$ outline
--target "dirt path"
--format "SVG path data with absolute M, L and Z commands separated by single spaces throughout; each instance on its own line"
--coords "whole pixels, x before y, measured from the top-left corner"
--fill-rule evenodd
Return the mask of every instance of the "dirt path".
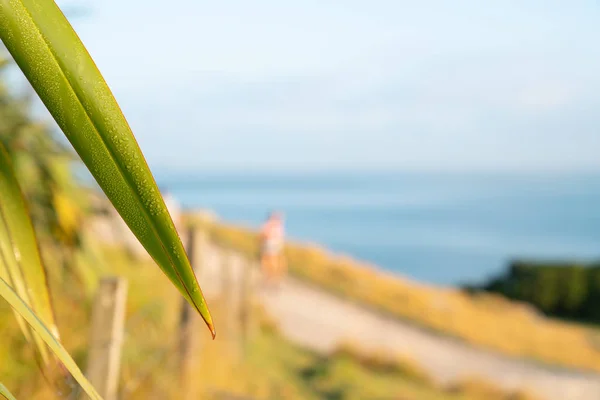
M 464 376 L 479 376 L 507 388 L 527 388 L 546 399 L 559 400 L 575 399 L 588 400 L 600 399 L 600 375 L 581 373 L 553 368 L 513 358 L 505 357 L 478 349 L 453 339 L 420 329 L 404 322 L 377 314 L 367 309 L 295 280 L 287 280 L 279 292 L 264 292 L 260 294 L 268 311 L 277 321 L 282 332 L 290 339 L 299 344 L 315 350 L 324 352 L 332 350 L 341 341 L 350 340 L 367 349 L 392 351 L 415 359 L 443 384 Z

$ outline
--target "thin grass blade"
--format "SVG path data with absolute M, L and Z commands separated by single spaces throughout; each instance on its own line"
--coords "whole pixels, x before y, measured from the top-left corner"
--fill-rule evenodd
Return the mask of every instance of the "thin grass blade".
M 150 170 L 128 124 L 110 90 L 86 49 L 57 5 L 51 0 L 0 0 L 0 37 L 21 69 L 100 186 L 137 238 L 185 298 L 197 309 L 214 335 L 212 319 L 203 296 L 180 239 Z
M 75 362 L 49 329 L 43 322 L 21 298 L 17 294 L 6 281 L 0 278 L 0 297 L 4 298 L 23 318 L 35 331 L 43 340 L 64 365 L 73 377 L 90 398 L 94 400 L 102 400 L 101 397 L 85 377 Z
M 16 399 L 6 387 L 1 383 L 0 384 L 0 396 L 7 400 L 16 400 Z
M 0 273 L 0 276 L 8 277 L 13 288 L 16 292 L 36 313 L 57 339 L 59 337 L 48 289 L 45 269 L 42 264 L 34 231 L 19 184 L 16 179 L 10 159 L 4 147 L 0 143 L 0 265 L 0 269 L 4 269 L 5 274 Z M 43 362 L 48 363 L 48 355 L 46 347 L 35 335 L 30 335 L 23 323 L 19 322 L 27 339 L 36 342 L 39 353 Z

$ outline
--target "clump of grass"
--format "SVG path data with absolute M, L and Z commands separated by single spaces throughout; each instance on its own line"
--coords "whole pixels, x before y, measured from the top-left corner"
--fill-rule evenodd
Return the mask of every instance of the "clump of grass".
M 506 391 L 498 387 L 492 383 L 482 379 L 474 377 L 468 377 L 450 385 L 447 389 L 447 391 L 467 397 L 474 400 L 539 400 L 534 395 L 523 390 L 511 391 Z
M 506 393 L 495 385 L 494 385 L 487 381 L 479 378 L 472 378 L 470 377 L 450 385 L 447 389 L 449 392 L 468 396 L 472 398 L 484 400 L 506 400 Z
M 548 319 L 534 312 L 530 308 L 494 295 L 485 294 L 474 295 L 455 289 L 447 289 L 418 283 L 384 273 L 370 266 L 345 258 L 336 257 L 319 247 L 310 245 L 288 244 L 284 250 L 290 270 L 293 275 L 347 299 L 436 331 L 459 338 L 467 342 L 505 354 L 563 366 L 600 371 L 600 349 L 593 344 L 593 329 L 581 325 Z M 258 255 L 258 234 L 248 229 L 240 228 L 204 220 L 203 224 L 212 239 L 220 245 L 232 248 L 252 258 Z
M 358 346 L 350 342 L 344 342 L 330 355 L 335 358 L 350 358 L 356 361 L 365 368 L 384 374 L 397 374 L 415 382 L 430 386 L 434 386 L 434 381 L 430 375 L 415 361 L 406 357 L 396 355 L 383 351 L 374 351 L 370 352 L 363 350 Z

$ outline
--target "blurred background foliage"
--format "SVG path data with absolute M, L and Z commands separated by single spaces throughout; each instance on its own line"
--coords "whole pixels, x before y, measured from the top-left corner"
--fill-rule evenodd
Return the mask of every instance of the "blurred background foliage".
M 589 323 L 600 323 L 600 318 L 600 267 L 600 263 L 596 262 L 588 263 L 579 263 L 568 261 L 561 262 L 557 261 L 552 262 L 520 260 L 514 260 L 503 274 L 491 280 L 480 287 L 469 287 L 472 291 L 483 290 L 500 294 L 508 298 L 532 304 L 547 315 Z
M 91 243 L 83 237 L 82 225 L 84 217 L 90 210 L 88 191 L 75 177 L 74 170 L 79 162 L 76 153 L 60 137 L 51 124 L 35 118 L 32 110 L 35 98 L 28 89 L 20 92 L 14 89 L 15 85 L 9 85 L 6 78 L 9 68 L 16 68 L 5 51 L 0 54 L 0 140 L 7 150 L 13 162 L 16 173 L 28 205 L 29 209 L 40 244 L 44 247 L 46 255 L 52 253 L 53 267 L 48 269 L 50 273 L 72 281 L 77 285 L 68 285 L 83 295 L 89 294 L 92 269 L 82 267 L 86 259 L 99 254 L 93 251 Z

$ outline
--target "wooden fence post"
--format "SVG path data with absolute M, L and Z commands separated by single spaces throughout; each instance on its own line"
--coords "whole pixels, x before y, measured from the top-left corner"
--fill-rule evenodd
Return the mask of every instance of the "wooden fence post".
M 223 315 L 225 322 L 223 328 L 233 361 L 238 362 L 241 357 L 241 304 L 242 297 L 241 290 L 241 279 L 243 274 L 240 270 L 240 260 L 238 255 L 230 250 L 225 250 L 223 254 L 222 265 L 222 298 L 221 302 L 223 306 Z
M 185 400 L 198 398 L 198 387 L 196 378 L 194 374 L 199 365 L 199 357 L 200 343 L 197 333 L 201 331 L 201 321 L 195 309 L 182 297 L 181 302 L 179 325 L 178 352 L 178 362 L 180 385 L 180 389 L 178 392 L 178 398 Z M 196 276 L 199 277 L 203 267 L 203 252 L 205 249 L 205 233 L 192 226 L 188 229 L 186 242 L 187 252 L 189 259 Z
M 105 400 L 116 400 L 119 378 L 124 326 L 125 309 L 127 294 L 127 280 L 117 277 L 108 277 L 101 280 L 94 302 L 92 314 L 91 336 L 86 375 L 91 383 Z
M 241 293 L 240 316 L 242 339 L 245 352 L 256 332 L 257 328 L 257 323 L 255 314 L 256 300 L 256 262 L 251 259 L 246 259 L 243 266 L 241 288 Z
M 221 249 L 220 278 L 221 278 L 220 297 L 220 307 L 224 322 L 223 327 L 224 335 L 227 339 L 231 339 L 231 328 L 233 324 L 233 320 L 231 310 L 232 310 L 233 288 L 232 264 L 233 256 L 229 249 Z

